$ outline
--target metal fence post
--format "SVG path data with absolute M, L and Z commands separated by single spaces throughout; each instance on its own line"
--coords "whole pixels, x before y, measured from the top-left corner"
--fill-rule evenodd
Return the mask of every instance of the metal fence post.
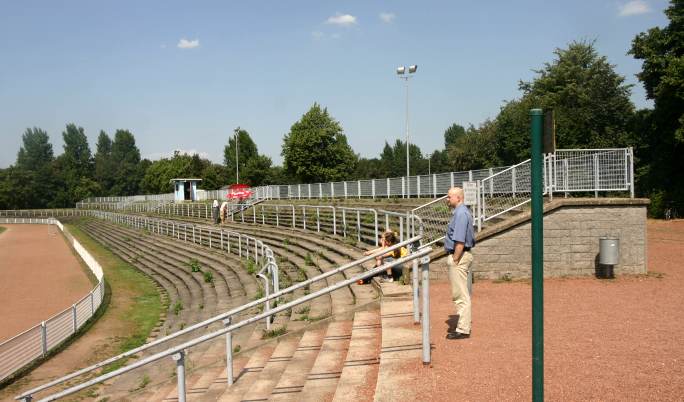
M 406 198 L 406 182 L 405 177 L 403 177 L 401 178 L 402 194 L 402 198 Z
M 594 155 L 593 157 L 594 171 L 594 180 L 595 198 L 598 198 L 599 180 L 599 172 L 598 155 Z
M 390 184 L 390 178 L 387 178 L 386 180 L 387 198 L 390 198 L 391 193 Z
M 414 324 L 416 325 L 420 324 L 420 312 L 419 289 L 419 282 L 418 263 L 418 259 L 414 259 L 412 262 L 412 283 L 413 305 L 413 314 Z M 449 258 L 448 254 L 446 258 Z
M 230 387 L 234 382 L 233 363 L 233 355 L 232 336 L 232 332 L 226 332 L 226 365 L 227 383 Z M 225 327 L 230 326 L 231 322 L 231 316 L 226 319 L 222 321 Z
M 628 149 L 629 159 L 629 166 L 630 172 L 629 179 L 630 193 L 630 197 L 633 198 L 635 197 L 634 178 L 634 158 L 633 147 L 629 147 Z
M 344 192 L 344 198 L 346 199 L 348 197 L 347 182 L 345 181 L 343 182 Z
M 357 191 L 358 197 L 360 200 L 361 196 L 361 184 L 359 179 L 357 182 Z
M 317 232 L 320 232 L 320 207 L 318 207 L 316 208 L 317 226 Z
M 437 196 L 437 175 L 435 174 L 433 174 L 433 198 L 436 198 Z
M 76 306 L 74 303 L 72 306 L 73 330 L 73 332 L 74 334 L 77 330 L 77 315 Z
M 375 179 L 371 180 L 371 196 L 374 200 L 375 199 Z
M 360 210 L 357 210 L 357 236 L 358 242 L 361 242 L 361 233 L 360 214 Z
M 42 320 L 41 325 L 41 336 L 42 356 L 44 357 L 46 356 L 48 351 L 47 344 L 47 329 L 46 322 Z
M 422 296 L 422 356 L 424 365 L 429 365 L 431 361 L 430 338 L 430 305 L 429 282 L 429 266 L 430 256 L 423 256 L 420 261 L 422 278 L 422 289 L 421 287 Z
M 185 351 L 180 351 L 172 355 L 172 359 L 176 362 L 177 372 L 177 380 L 178 402 L 186 402 L 186 392 L 185 369 Z

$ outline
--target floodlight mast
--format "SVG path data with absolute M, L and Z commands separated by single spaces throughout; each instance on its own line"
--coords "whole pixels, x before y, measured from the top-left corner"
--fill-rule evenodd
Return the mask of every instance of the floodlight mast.
M 397 76 L 405 81 L 406 91 L 406 118 L 405 122 L 406 128 L 406 197 L 410 199 L 409 172 L 409 104 L 409 86 L 408 81 L 417 70 L 418 65 L 410 65 L 408 68 L 408 74 L 406 74 L 407 68 L 404 66 L 399 66 L 396 70 Z

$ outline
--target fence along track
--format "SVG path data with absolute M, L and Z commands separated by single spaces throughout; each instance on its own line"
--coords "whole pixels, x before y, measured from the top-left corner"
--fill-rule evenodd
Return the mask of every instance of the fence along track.
M 92 256 L 64 227 L 59 221 L 53 218 L 18 218 L 0 217 L 0 223 L 11 224 L 41 224 L 54 225 L 62 231 L 70 245 L 80 256 L 98 280 L 98 284 L 91 291 L 72 306 L 0 344 L 0 383 L 6 380 L 15 373 L 40 358 L 44 358 L 51 351 L 77 332 L 95 313 L 100 306 L 104 297 L 105 288 L 102 268 Z

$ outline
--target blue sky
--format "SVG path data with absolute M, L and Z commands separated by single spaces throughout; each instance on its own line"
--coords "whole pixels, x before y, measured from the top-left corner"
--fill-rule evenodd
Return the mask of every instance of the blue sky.
M 62 152 L 61 131 L 71 121 L 85 128 L 93 153 L 98 132 L 102 129 L 112 135 L 118 127 L 132 130 L 143 157 L 156 158 L 171 154 L 174 149 L 194 151 L 217 162 L 223 161 L 223 147 L 237 125 L 249 131 L 260 151 L 280 165 L 282 138 L 315 101 L 326 107 L 342 125 L 350 144 L 361 156 L 376 157 L 385 142 L 405 137 L 405 88 L 394 72 L 398 65 L 418 64 L 419 68 L 410 83 L 410 137 L 426 154 L 443 147 L 443 131 L 452 123 L 476 125 L 496 115 L 503 101 L 519 97 L 518 81 L 532 79 L 534 70 L 553 60 L 553 50 L 575 40 L 596 40 L 596 47 L 634 87 L 632 98 L 637 107 L 650 106 L 635 76 L 642 64 L 626 54 L 635 35 L 652 27 L 666 25 L 665 0 L 552 1 L 530 0 L 510 1 L 273 1 L 211 1 L 193 2 L 159 1 L 2 1 L 0 11 L 0 168 L 14 163 L 24 129 L 35 126 L 48 130 L 56 155 Z

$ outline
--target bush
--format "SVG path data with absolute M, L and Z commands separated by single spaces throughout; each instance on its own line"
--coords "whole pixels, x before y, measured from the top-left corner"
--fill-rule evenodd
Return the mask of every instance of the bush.
M 204 281 L 207 283 L 212 283 L 213 285 L 213 273 L 210 271 L 204 271 L 203 273 Z
M 181 302 L 177 300 L 173 307 L 173 311 L 175 315 L 178 315 L 181 310 L 183 310 L 183 306 Z
M 191 270 L 191 272 L 201 272 L 201 266 L 198 260 L 194 258 L 191 258 L 188 262 L 187 264 Z

